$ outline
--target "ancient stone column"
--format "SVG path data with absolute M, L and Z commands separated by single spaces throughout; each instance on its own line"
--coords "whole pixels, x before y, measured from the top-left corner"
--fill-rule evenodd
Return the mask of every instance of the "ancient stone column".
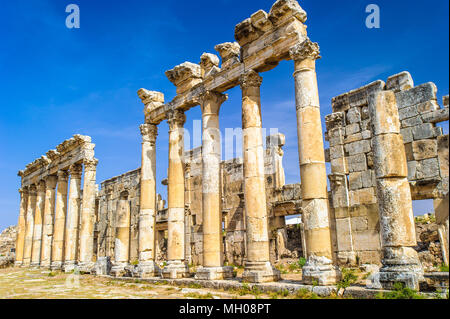
M 407 178 L 408 174 L 405 150 L 402 136 L 400 132 L 400 125 L 398 109 L 394 91 L 382 91 L 369 96 L 368 101 L 373 135 L 372 141 L 374 156 L 374 163 L 377 185 L 377 199 L 379 210 L 383 260 L 379 275 L 381 286 L 390 290 L 396 282 L 401 282 L 413 289 L 419 290 L 419 283 L 423 278 L 423 270 L 416 251 L 413 247 L 417 245 L 410 187 Z
M 296 65 L 294 74 L 295 84 L 299 159 L 301 180 L 303 219 L 305 232 L 308 258 L 303 270 L 303 281 L 308 284 L 316 283 L 320 285 L 327 285 L 332 284 L 339 280 L 340 275 L 337 267 L 333 265 L 332 247 L 328 212 L 327 181 L 322 128 L 320 114 L 320 107 L 315 64 L 315 60 L 319 58 L 319 46 L 308 39 L 290 49 L 290 55 Z
M 67 199 L 68 177 L 68 172 L 62 170 L 58 171 L 57 190 L 55 211 L 54 228 L 52 248 L 51 263 L 51 270 L 61 270 L 63 265 L 64 251 L 64 246 L 65 224 L 67 208 Z
M 137 268 L 136 275 L 143 278 L 153 277 L 160 274 L 160 270 L 155 261 L 155 232 L 157 205 L 156 200 L 157 196 L 156 191 L 156 148 L 155 146 L 157 134 L 157 125 L 151 124 L 144 124 L 140 126 L 141 134 L 143 139 L 142 144 L 142 161 L 141 168 L 140 199 L 139 226 L 139 264 Z
M 165 278 L 181 278 L 187 276 L 188 272 L 188 267 L 185 261 L 185 240 L 184 217 L 185 213 L 184 190 L 184 165 L 183 161 L 184 151 L 184 135 L 183 128 L 186 118 L 183 112 L 178 110 L 170 110 L 167 115 L 167 119 L 169 126 L 169 156 L 168 179 L 168 245 L 167 249 L 168 263 L 162 270 L 162 276 Z
M 84 272 L 91 272 L 93 269 L 95 264 L 93 259 L 94 255 L 94 235 L 95 213 L 95 204 L 97 188 L 96 185 L 96 168 L 98 163 L 98 159 L 84 160 L 84 179 L 83 190 L 82 205 L 79 238 L 79 257 L 78 268 Z
M 34 221 L 33 242 L 32 248 L 31 267 L 39 267 L 41 258 L 42 233 L 42 227 L 44 210 L 45 200 L 45 181 L 40 181 L 37 186 L 36 208 L 34 217 Z
M 63 267 L 65 272 L 70 272 L 74 270 L 77 261 L 78 239 L 79 222 L 81 199 L 81 184 L 82 166 L 79 164 L 75 164 L 70 167 L 70 179 L 67 210 L 64 247 L 64 263 Z
M 203 130 L 202 143 L 202 207 L 203 221 L 202 225 L 203 239 L 203 262 L 202 266 L 197 268 L 197 272 L 195 276 L 197 279 L 214 280 L 230 278 L 233 276 L 233 267 L 222 267 L 223 251 L 222 224 L 220 181 L 221 147 L 221 136 L 219 126 L 219 113 L 220 107 L 227 98 L 227 96 L 216 92 L 207 91 L 202 97 L 201 101 Z
M 36 190 L 37 190 L 35 185 L 31 185 L 29 188 L 29 192 L 27 205 L 26 220 L 26 225 L 24 245 L 23 254 L 23 261 L 22 266 L 28 267 L 31 263 L 32 247 L 33 242 L 34 226 L 34 215 L 36 207 Z
M 55 209 L 55 202 L 56 194 L 55 190 L 57 181 L 57 177 L 52 175 L 46 178 L 46 192 L 45 197 L 43 225 L 42 238 L 41 258 L 41 262 L 40 266 L 43 267 L 50 268 L 51 262 L 51 254 L 53 234 L 53 228 Z
M 130 210 L 130 206 L 128 198 L 128 192 L 124 191 L 120 196 L 118 203 L 116 219 L 115 224 L 115 237 L 114 256 L 114 260 L 113 265 L 111 269 L 111 273 L 113 276 L 120 277 L 128 275 L 129 257 L 130 233 L 130 217 L 131 219 Z
M 263 80 L 254 70 L 250 70 L 241 76 L 240 81 L 242 93 L 242 113 L 244 172 L 244 189 L 247 243 L 247 260 L 245 264 L 245 270 L 243 274 L 243 280 L 250 282 L 260 282 L 275 281 L 280 278 L 280 273 L 271 265 L 269 255 L 268 218 L 267 214 L 264 167 L 264 155 L 262 133 L 261 104 L 260 97 L 260 86 Z
M 18 267 L 22 265 L 23 261 L 24 250 L 24 246 L 26 227 L 26 219 L 28 199 L 29 194 L 28 192 L 28 188 L 24 187 L 25 188 L 18 189 L 21 197 L 20 202 L 20 206 L 18 224 L 18 229 L 15 248 L 15 266 Z

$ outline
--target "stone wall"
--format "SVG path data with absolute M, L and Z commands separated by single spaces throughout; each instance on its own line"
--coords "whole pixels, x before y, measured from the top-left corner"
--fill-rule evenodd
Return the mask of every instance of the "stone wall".
M 327 162 L 330 162 L 332 172 L 329 177 L 331 185 L 331 205 L 334 211 L 336 227 L 336 252 L 340 264 L 353 264 L 358 259 L 363 263 L 380 263 L 380 231 L 377 201 L 376 197 L 373 152 L 371 141 L 372 133 L 371 121 L 368 110 L 368 95 L 383 90 L 393 90 L 396 97 L 401 125 L 401 129 L 408 163 L 408 178 L 411 188 L 413 200 L 442 198 L 448 194 L 448 135 L 443 135 L 442 128 L 437 126 L 437 122 L 448 121 L 448 103 L 444 103 L 444 109 L 439 106 L 436 95 L 437 87 L 430 82 L 415 87 L 411 75 L 406 71 L 387 78 L 386 83 L 379 80 L 331 99 L 333 114 L 326 116 L 326 139 L 329 143 L 329 147 L 326 151 Z

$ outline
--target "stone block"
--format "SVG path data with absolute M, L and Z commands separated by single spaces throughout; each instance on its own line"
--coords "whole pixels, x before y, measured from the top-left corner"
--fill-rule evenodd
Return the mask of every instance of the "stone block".
M 331 169 L 333 173 L 340 173 L 347 174 L 348 172 L 348 168 L 347 159 L 346 157 L 344 158 L 331 159 L 330 164 L 331 162 Z
M 425 113 L 438 110 L 440 108 L 437 102 L 438 101 L 432 100 L 418 104 L 417 107 L 417 109 L 419 113 Z
M 412 78 L 409 72 L 405 71 L 402 72 L 394 75 L 393 75 L 388 78 L 386 82 L 386 90 L 393 90 L 396 92 L 408 90 L 414 87 L 414 83 Z
M 365 139 L 371 139 L 372 135 L 372 132 L 369 130 L 364 130 L 361 134 L 362 138 Z
M 367 162 L 365 154 L 358 154 L 351 156 L 347 157 L 348 168 L 349 172 L 354 172 L 363 171 L 367 170 Z
M 349 124 L 358 123 L 361 121 L 361 116 L 360 111 L 358 107 L 352 107 L 348 110 L 346 118 Z M 366 99 L 365 96 L 364 99 Z
M 339 158 L 344 157 L 344 147 L 341 145 L 336 145 L 338 146 L 334 146 L 330 147 L 330 160 L 336 159 Z
M 331 114 L 325 116 L 325 120 L 327 131 L 329 131 L 336 128 L 340 128 L 345 126 L 346 125 L 345 120 L 345 113 L 343 112 L 335 112 Z
M 413 139 L 412 127 L 408 127 L 406 128 L 402 128 L 400 131 L 401 135 L 402 134 L 404 144 L 405 143 L 410 143 L 414 140 Z
M 421 116 L 417 116 L 409 118 L 408 118 L 401 121 L 401 128 L 404 128 L 417 126 L 422 124 L 423 123 L 422 118 Z
M 358 133 L 351 135 L 347 137 L 344 139 L 344 143 L 346 144 L 361 140 L 363 139 L 362 134 L 363 133 Z
M 447 121 L 449 120 L 449 108 L 443 108 L 445 109 L 440 109 L 430 112 L 422 114 L 422 118 L 423 122 L 428 123 L 437 123 Z
M 374 149 L 374 154 L 375 172 L 377 178 L 390 177 L 407 177 L 407 171 L 406 156 L 404 148 L 399 148 L 398 146 L 403 144 L 402 138 L 400 134 L 387 134 L 373 137 Z
M 350 190 L 354 190 L 362 188 L 362 173 L 360 172 L 353 172 L 349 174 L 349 188 Z
M 362 230 L 364 231 L 357 231 L 353 232 L 354 247 L 356 251 L 367 251 L 379 249 L 380 245 L 380 241 L 379 232 L 367 230 Z
M 351 218 L 351 225 L 352 231 L 361 231 L 368 230 L 368 221 L 366 217 L 353 217 L 355 218 Z
M 361 119 L 362 121 L 370 119 L 370 117 L 369 110 L 367 105 L 366 105 L 361 108 Z
M 441 177 L 448 177 L 449 175 L 449 134 L 441 136 L 440 135 L 437 139 L 438 157 L 440 167 L 440 171 Z
M 431 138 L 435 136 L 435 132 L 433 128 L 434 128 L 432 124 L 430 123 L 426 123 L 413 127 L 412 131 L 414 140 L 419 140 L 424 139 Z
M 330 146 L 333 146 L 340 145 L 344 144 L 345 128 L 333 128 L 335 129 L 330 129 L 327 134 L 328 136 Z
M 345 151 L 350 155 L 354 155 L 362 153 L 366 153 L 370 151 L 371 151 L 371 147 L 370 143 L 372 143 L 368 140 L 362 140 L 354 142 L 345 145 Z
M 395 96 L 392 91 L 383 91 L 369 96 L 369 109 L 373 134 L 376 135 L 390 133 L 400 133 L 400 125 L 398 111 Z
M 425 140 L 420 140 L 412 142 L 412 151 L 414 160 L 421 160 L 430 158 L 437 157 L 437 140 L 435 139 L 423 139 Z
M 349 101 L 348 93 L 346 93 L 333 98 L 332 99 L 332 108 L 333 112 L 344 112 L 350 108 Z
M 437 100 L 436 96 L 437 88 L 435 84 L 431 82 L 428 82 L 405 91 L 398 92 L 396 95 L 397 101 L 399 108 L 402 108 L 426 102 L 430 100 Z
M 376 185 L 376 181 L 375 174 L 373 170 L 367 170 L 363 172 L 362 172 L 361 176 L 362 184 L 362 188 L 366 188 L 373 187 Z
M 426 179 L 439 176 L 439 165 L 438 158 L 430 158 L 432 159 L 427 159 L 420 161 L 417 162 L 416 175 L 418 180 L 419 179 Z
M 343 219 L 336 219 L 336 236 L 338 249 L 341 251 L 347 251 L 352 249 L 352 238 L 351 233 L 352 231 L 349 218 L 345 218 Z
M 408 180 L 411 181 L 416 180 L 416 175 L 417 161 L 412 160 L 407 162 L 408 174 Z
M 417 107 L 418 106 L 413 105 L 408 107 L 399 109 L 399 118 L 401 121 L 406 119 L 418 116 L 419 114 Z
M 372 188 L 364 188 L 357 191 L 358 193 L 359 202 L 361 205 L 364 204 L 372 204 L 377 202 L 377 200 L 375 192 L 375 188 L 371 187 Z
M 346 126 L 346 135 L 349 136 L 353 134 L 355 134 L 361 131 L 360 126 L 358 123 L 354 123 Z
M 412 147 L 412 143 L 406 143 L 405 145 L 404 143 L 406 159 L 408 161 L 412 161 L 414 160 L 414 156 Z

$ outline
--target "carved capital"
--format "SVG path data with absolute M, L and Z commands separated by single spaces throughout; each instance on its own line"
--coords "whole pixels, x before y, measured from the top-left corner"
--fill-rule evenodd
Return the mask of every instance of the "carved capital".
M 57 174 L 58 179 L 58 183 L 63 182 L 67 182 L 68 180 L 69 175 L 67 170 L 59 170 Z
M 166 116 L 170 131 L 171 130 L 172 130 L 183 127 L 186 120 L 186 117 L 183 111 L 176 109 L 178 110 L 169 110 L 166 112 Z
M 53 175 L 50 175 L 46 177 L 46 187 L 49 191 L 49 189 L 54 189 L 56 188 L 57 180 L 57 176 Z
M 18 190 L 22 197 L 23 196 L 27 196 L 29 193 L 28 187 L 23 187 Z
M 258 73 L 253 70 L 248 70 L 248 71 L 241 75 L 240 78 L 240 83 L 241 89 L 249 88 L 254 87 L 260 87 L 262 83 L 262 78 Z
M 143 142 L 148 142 L 152 144 L 155 144 L 157 135 L 158 135 L 158 129 L 157 125 L 151 124 L 143 124 L 141 125 L 140 126 L 140 130 L 143 140 Z
M 204 114 L 218 114 L 220 109 L 220 106 L 228 99 L 228 95 L 213 91 L 206 90 L 203 94 L 200 95 L 200 103 L 203 115 Z
M 86 160 L 83 162 L 85 170 L 85 172 L 88 171 L 95 171 L 98 163 L 98 160 L 96 159 L 92 159 L 90 160 Z
M 314 42 L 313 42 L 308 38 L 303 42 L 298 44 L 291 48 L 289 52 L 291 59 L 295 61 L 299 61 L 303 60 L 308 59 L 316 60 L 321 58 L 320 53 L 320 49 L 318 43 Z
M 40 180 L 42 181 L 38 182 L 37 187 L 37 192 L 40 193 L 44 193 L 46 189 L 46 184 L 44 180 Z
M 30 185 L 29 188 L 29 196 L 36 196 L 37 189 L 36 185 L 32 184 L 34 185 Z
M 71 178 L 77 179 L 81 179 L 81 175 L 82 175 L 83 168 L 81 164 L 77 163 L 70 166 L 70 172 Z

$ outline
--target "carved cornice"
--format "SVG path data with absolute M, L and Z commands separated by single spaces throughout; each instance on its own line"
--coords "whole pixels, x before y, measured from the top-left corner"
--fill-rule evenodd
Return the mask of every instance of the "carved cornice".
M 240 78 L 240 83 L 241 89 L 249 88 L 254 87 L 260 87 L 262 83 L 262 78 L 258 73 L 253 70 L 248 70 L 248 71 L 241 75 Z
M 321 58 L 320 53 L 320 49 L 318 43 L 314 42 L 313 42 L 308 38 L 303 42 L 298 44 L 291 48 L 289 52 L 291 59 L 295 61 L 301 61 L 306 59 L 310 59 L 314 60 L 319 59 Z
M 144 124 L 140 125 L 140 130 L 143 140 L 143 142 L 147 142 L 153 144 L 153 146 L 156 142 L 156 139 L 158 134 L 158 130 L 157 125 L 151 124 Z

